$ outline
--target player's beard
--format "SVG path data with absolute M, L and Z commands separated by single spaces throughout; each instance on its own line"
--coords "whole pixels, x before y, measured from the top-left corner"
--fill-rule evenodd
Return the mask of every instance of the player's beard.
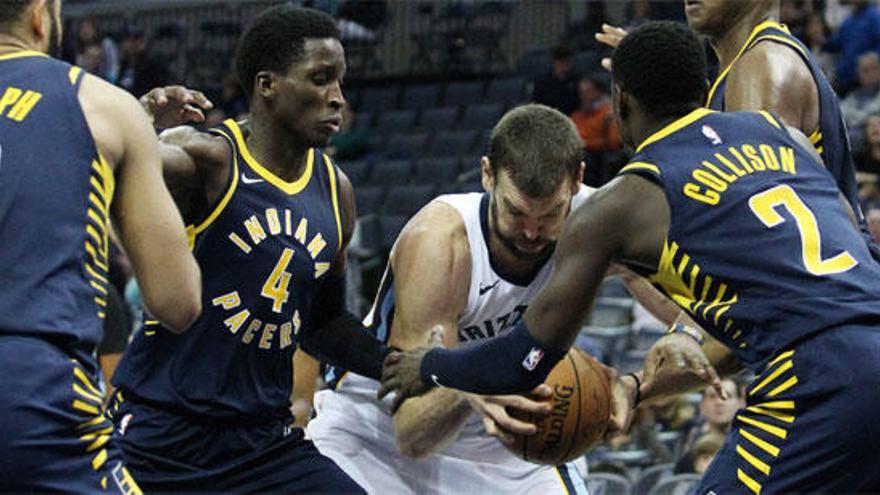
M 522 250 L 517 246 L 514 238 L 510 236 L 506 236 L 498 227 L 499 223 L 497 207 L 497 203 L 493 194 L 490 204 L 489 213 L 492 217 L 492 231 L 506 249 L 523 261 L 536 262 L 542 262 L 551 256 L 555 248 L 556 241 L 548 241 L 547 245 L 539 251 L 535 252 L 527 252 Z

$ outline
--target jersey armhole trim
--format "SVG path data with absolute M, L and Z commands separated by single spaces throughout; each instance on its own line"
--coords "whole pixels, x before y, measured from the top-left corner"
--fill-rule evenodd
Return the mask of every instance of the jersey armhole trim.
M 322 153 L 323 158 L 328 171 L 332 204 L 337 228 L 338 240 L 338 245 L 337 254 L 341 251 L 342 247 L 345 243 L 341 228 L 341 218 L 339 209 L 338 190 L 338 180 L 333 163 L 327 155 Z
M 188 225 L 187 230 L 188 238 L 190 242 L 190 248 L 193 249 L 195 244 L 195 239 L 198 235 L 209 227 L 219 216 L 225 208 L 231 199 L 237 187 L 238 181 L 238 151 L 232 138 L 223 129 L 212 129 L 212 132 L 225 138 L 229 144 L 232 151 L 232 164 L 231 177 L 226 190 L 220 201 L 213 209 L 207 218 L 197 225 Z

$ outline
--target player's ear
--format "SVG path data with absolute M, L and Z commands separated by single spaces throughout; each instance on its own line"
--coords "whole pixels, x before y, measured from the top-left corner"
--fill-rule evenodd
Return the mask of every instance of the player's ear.
M 494 187 L 495 179 L 493 175 L 490 162 L 488 156 L 483 156 L 481 159 L 481 180 L 483 188 L 487 192 L 492 190 Z
M 612 94 L 612 103 L 614 111 L 618 116 L 620 120 L 624 120 L 627 118 L 629 110 L 628 105 L 628 95 L 621 89 L 619 85 L 614 84 Z
M 33 2 L 30 10 L 26 14 L 29 21 L 30 27 L 37 40 L 43 40 L 48 38 L 51 27 L 51 22 L 50 8 L 48 0 L 37 0 Z
M 572 185 L 572 195 L 576 195 L 579 192 L 580 184 L 583 183 L 585 167 L 585 163 L 586 162 L 582 161 L 579 166 L 578 172 L 576 178 L 577 179 Z
M 254 89 L 255 93 L 264 98 L 272 98 L 275 96 L 276 84 L 276 75 L 270 71 L 260 71 L 255 76 L 255 80 Z

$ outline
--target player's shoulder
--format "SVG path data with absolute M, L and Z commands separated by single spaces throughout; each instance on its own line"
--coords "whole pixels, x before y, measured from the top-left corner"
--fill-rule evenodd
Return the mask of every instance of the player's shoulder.
M 409 220 L 400 234 L 394 251 L 415 249 L 419 250 L 429 247 L 445 246 L 453 250 L 470 252 L 466 224 L 459 210 L 439 198 L 435 198 L 425 206 Z
M 131 112 L 137 111 L 144 112 L 136 98 L 125 90 L 110 83 L 101 78 L 88 73 L 83 73 L 79 94 L 80 100 L 85 100 L 94 108 L 102 110 L 107 110 L 114 115 L 127 116 L 131 116 Z
M 813 84 L 813 78 L 804 55 L 799 52 L 799 46 L 769 40 L 758 43 L 744 53 L 731 69 L 728 79 L 733 83 L 740 82 L 751 85 L 758 84 L 789 87 L 799 84 Z
M 167 145 L 178 146 L 187 154 L 199 163 L 211 165 L 225 166 L 230 156 L 230 140 L 221 134 L 198 129 L 187 124 L 163 130 L 159 136 L 160 142 Z

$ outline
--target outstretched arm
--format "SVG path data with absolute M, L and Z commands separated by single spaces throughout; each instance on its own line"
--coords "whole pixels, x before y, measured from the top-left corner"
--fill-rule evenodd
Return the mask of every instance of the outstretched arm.
M 591 306 L 603 277 L 611 262 L 617 260 L 634 262 L 646 266 L 655 266 L 669 222 L 668 206 L 661 189 L 644 179 L 633 176 L 625 176 L 614 180 L 591 196 L 569 219 L 559 241 L 554 269 L 549 281 L 530 305 L 523 320 L 511 331 L 488 342 L 457 350 L 422 350 L 408 355 L 394 354 L 386 358 L 381 394 L 398 391 L 398 399 L 425 391 L 430 383 L 482 394 L 524 393 L 541 384 L 552 368 L 564 355 L 574 340 Z
M 298 338 L 298 342 L 303 351 L 323 362 L 350 370 L 355 373 L 375 379 L 379 379 L 381 372 L 381 363 L 388 351 L 388 347 L 373 336 L 362 324 L 360 319 L 347 310 L 345 278 L 346 266 L 346 249 L 354 229 L 356 214 L 354 191 L 349 179 L 337 168 L 339 199 L 342 233 L 342 246 L 336 258 L 331 264 L 330 273 L 322 283 L 312 309 L 312 319 L 304 325 Z

